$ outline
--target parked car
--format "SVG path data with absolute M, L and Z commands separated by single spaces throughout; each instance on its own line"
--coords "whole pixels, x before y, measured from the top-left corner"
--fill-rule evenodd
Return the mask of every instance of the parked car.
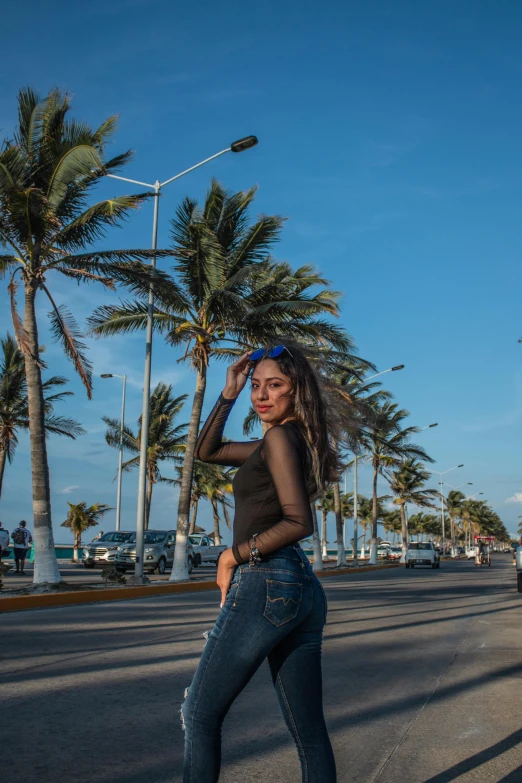
M 130 539 L 133 534 L 133 531 L 112 531 L 106 533 L 83 548 L 82 559 L 85 568 L 94 568 L 97 566 L 103 566 L 114 562 L 119 546 Z
M 436 551 L 432 542 L 410 542 L 406 555 L 405 568 L 412 568 L 416 565 L 427 565 L 433 568 L 440 568 L 440 556 Z
M 207 535 L 201 534 L 194 534 L 189 536 L 189 541 L 192 545 L 194 553 L 194 566 L 196 567 L 204 563 L 213 563 L 217 565 L 221 553 L 228 548 L 224 545 L 215 545 Z
M 378 546 L 377 553 L 377 558 L 380 559 L 388 559 L 391 549 L 391 547 L 389 543 L 382 543 Z
M 467 547 L 466 550 L 466 556 L 468 560 L 472 559 L 474 560 L 476 556 L 477 552 L 477 547 L 473 546 L 474 547 Z
M 156 571 L 160 574 L 164 574 L 168 568 L 173 566 L 176 536 L 176 530 L 147 530 L 144 535 L 144 570 L 152 573 Z M 135 568 L 136 556 L 136 535 L 134 532 L 129 540 L 118 548 L 115 560 L 116 569 L 122 573 Z M 192 572 L 194 565 L 194 551 L 191 543 L 187 541 L 188 571 Z
M 390 550 L 389 555 L 389 559 L 393 561 L 396 561 L 401 559 L 402 555 L 402 547 L 392 547 Z

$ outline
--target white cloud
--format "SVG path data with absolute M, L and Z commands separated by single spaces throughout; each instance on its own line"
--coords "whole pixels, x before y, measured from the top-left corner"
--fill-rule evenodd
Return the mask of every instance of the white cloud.
M 522 492 L 516 492 L 515 494 L 503 501 L 506 503 L 522 503 Z
M 79 489 L 79 485 L 71 485 L 58 490 L 58 494 L 67 495 L 67 494 L 71 494 L 74 490 Z

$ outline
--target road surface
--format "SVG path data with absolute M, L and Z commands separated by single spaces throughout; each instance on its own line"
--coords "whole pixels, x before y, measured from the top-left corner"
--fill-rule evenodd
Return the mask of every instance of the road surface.
M 491 569 L 476 569 L 471 562 L 444 562 L 440 570 L 402 568 L 323 580 L 330 605 L 324 652 L 326 714 L 338 763 L 338 780 L 365 783 L 477 783 L 485 781 L 512 783 L 522 780 L 522 596 L 517 593 L 510 555 L 495 555 Z M 181 780 L 182 740 L 177 714 L 184 686 L 189 683 L 203 646 L 202 632 L 211 627 L 220 600 L 217 591 L 0 615 L 1 778 L 4 783 L 173 783 Z M 224 727 L 224 764 L 220 783 L 300 783 L 297 756 L 278 711 L 266 666 L 261 669 L 232 708 Z

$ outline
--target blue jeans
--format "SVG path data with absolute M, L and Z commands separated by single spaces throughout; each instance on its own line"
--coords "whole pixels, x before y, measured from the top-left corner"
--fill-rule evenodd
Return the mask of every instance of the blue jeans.
M 223 721 L 233 702 L 267 657 L 273 681 L 284 718 L 296 744 L 302 771 L 302 783 L 336 783 L 335 762 L 323 714 L 321 660 L 322 633 L 326 619 L 327 608 L 324 590 L 299 546 L 287 546 L 273 553 L 254 566 L 243 565 L 237 568 L 225 603 L 209 636 L 182 710 L 185 727 L 184 783 L 214 783 L 219 780 L 221 761 L 221 729 Z

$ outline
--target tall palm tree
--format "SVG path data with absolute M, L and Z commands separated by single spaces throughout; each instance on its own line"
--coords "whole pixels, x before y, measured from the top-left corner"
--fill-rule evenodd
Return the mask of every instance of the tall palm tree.
M 27 389 L 23 355 L 12 336 L 8 334 L 0 343 L 0 498 L 1 496 L 6 462 L 12 463 L 18 441 L 18 433 L 19 429 L 28 430 L 30 426 Z M 55 391 L 67 383 L 66 379 L 55 375 L 42 383 L 44 399 L 44 418 L 45 430 L 47 434 L 53 433 L 74 439 L 85 432 L 78 422 L 73 419 L 54 415 L 54 404 L 64 398 L 74 393 L 70 391 Z
M 20 91 L 18 98 L 18 127 L 12 139 L 5 140 L 0 150 L 0 245 L 6 252 L 0 256 L 0 276 L 8 276 L 12 319 L 17 342 L 24 355 L 30 428 L 35 553 L 34 582 L 60 582 L 53 540 L 48 463 L 45 434 L 45 407 L 36 305 L 40 295 L 50 304 L 50 324 L 51 332 L 75 367 L 90 397 L 92 388 L 91 369 L 80 334 L 72 313 L 51 294 L 52 277 L 62 276 L 77 283 L 99 283 L 112 289 L 117 281 L 132 285 L 139 290 L 146 290 L 152 279 L 162 279 L 158 274 L 154 276 L 136 260 L 150 257 L 153 251 L 127 250 L 103 251 L 90 249 L 93 243 L 103 236 L 107 228 L 118 224 L 149 195 L 125 196 L 104 200 L 88 207 L 87 198 L 90 191 L 107 173 L 117 170 L 131 158 L 129 151 L 107 160 L 105 150 L 116 127 L 116 118 L 112 116 L 95 129 L 82 122 L 68 119 L 71 98 L 55 89 L 43 98 L 28 88 Z M 20 280 L 25 298 L 23 317 L 18 310 L 17 293 Z
M 265 215 L 250 225 L 249 212 L 256 190 L 228 194 L 219 183 L 213 181 L 203 206 L 188 197 L 182 202 L 172 222 L 176 281 L 171 281 L 169 292 L 164 288 L 155 296 L 154 327 L 164 334 L 168 343 L 184 350 L 180 361 L 189 361 L 197 376 L 188 433 L 178 508 L 177 541 L 171 582 L 188 579 L 186 552 L 195 446 L 199 429 L 206 387 L 208 366 L 211 359 L 235 359 L 248 348 L 265 345 L 290 334 L 309 343 L 316 342 L 339 351 L 349 350 L 351 343 L 344 330 L 323 319 L 324 314 L 338 316 L 339 294 L 327 288 L 328 282 L 309 265 L 293 271 L 288 264 L 277 264 L 269 256 L 270 249 L 279 238 L 283 221 L 278 217 Z M 147 298 L 142 294 L 136 300 L 97 309 L 90 320 L 93 335 L 103 336 L 146 328 Z M 309 292 L 319 286 L 317 294 Z
M 87 506 L 86 502 L 83 501 L 76 504 L 68 503 L 69 509 L 66 519 L 61 526 L 71 529 L 74 535 L 74 540 L 73 561 L 78 562 L 78 551 L 82 543 L 82 535 L 84 531 L 91 527 L 96 526 L 103 517 L 111 508 L 107 505 L 98 503 Z
M 424 467 L 422 463 L 413 458 L 407 458 L 390 471 L 384 471 L 389 483 L 394 499 L 393 503 L 399 506 L 401 521 L 402 554 L 401 562 L 405 562 L 408 543 L 408 528 L 406 518 L 406 505 L 409 503 L 417 505 L 419 508 L 434 507 L 434 499 L 440 494 L 434 489 L 424 489 L 424 485 L 431 475 Z
M 365 438 L 365 449 L 369 455 L 368 457 L 373 469 L 373 512 L 370 563 L 375 565 L 377 561 L 377 526 L 378 522 L 377 489 L 378 476 L 383 475 L 393 467 L 397 467 L 406 459 L 417 458 L 426 461 L 433 462 L 424 449 L 410 442 L 410 436 L 419 431 L 417 427 L 403 427 L 403 423 L 409 414 L 406 410 L 398 408 L 397 404 L 386 401 L 378 406 L 375 411 L 375 416 L 368 426 Z
M 167 480 L 161 475 L 160 466 L 163 462 L 178 465 L 182 463 L 185 446 L 187 424 L 176 425 L 176 420 L 188 396 L 172 397 L 172 386 L 159 382 L 150 397 L 150 415 L 146 473 L 147 477 L 147 489 L 145 523 L 145 530 L 149 527 L 150 514 L 153 489 L 157 482 Z M 123 432 L 123 446 L 124 450 L 136 455 L 122 465 L 126 471 L 139 467 L 141 435 L 141 415 L 138 420 L 138 429 L 136 434 L 126 425 Z M 120 449 L 120 420 L 103 416 L 103 421 L 107 424 L 106 441 L 112 448 Z

